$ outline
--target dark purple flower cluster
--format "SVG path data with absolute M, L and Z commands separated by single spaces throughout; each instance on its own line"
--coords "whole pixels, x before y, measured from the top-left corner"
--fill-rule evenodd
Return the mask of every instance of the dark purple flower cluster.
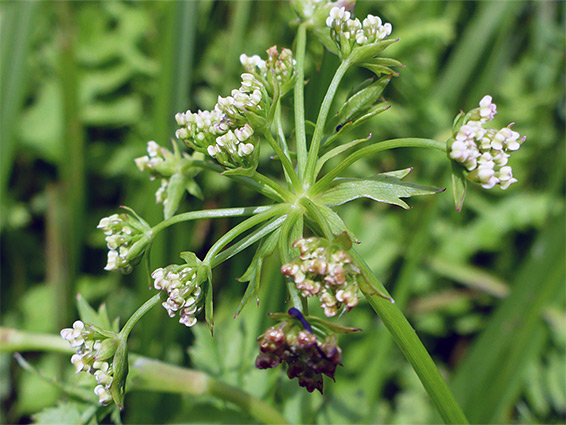
M 323 380 L 322 373 L 333 379 L 336 367 L 341 364 L 342 354 L 335 335 L 331 334 L 325 337 L 324 341 L 320 343 L 316 335 L 301 327 L 294 319 L 286 319 L 271 327 L 262 335 L 258 339 L 259 347 L 261 352 L 256 359 L 255 364 L 257 368 L 262 369 L 274 368 L 283 363 L 287 364 L 287 374 L 289 379 L 298 378 L 300 386 L 304 387 L 311 393 L 316 389 L 323 393 Z

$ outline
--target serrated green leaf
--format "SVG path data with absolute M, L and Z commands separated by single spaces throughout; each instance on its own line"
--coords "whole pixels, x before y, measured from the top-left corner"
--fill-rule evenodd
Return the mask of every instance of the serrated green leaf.
M 412 183 L 402 182 L 398 176 L 406 176 L 409 170 L 401 170 L 390 173 L 384 173 L 368 179 L 335 179 L 339 183 L 320 195 L 317 199 L 324 204 L 332 206 L 343 204 L 359 198 L 364 197 L 377 201 L 400 206 L 406 209 L 411 208 L 405 202 L 400 199 L 420 195 L 428 195 L 442 192 L 442 189 L 430 186 L 424 186 Z
M 198 370 L 202 370 L 216 377 L 220 376 L 222 369 L 222 359 L 219 354 L 216 345 L 216 338 L 211 338 L 207 327 L 200 323 L 197 323 L 192 329 L 195 340 L 193 345 L 189 349 L 189 355 L 192 363 L 196 366 Z
M 467 181 L 464 175 L 464 171 L 463 167 L 451 160 L 451 171 L 452 169 L 451 177 L 453 196 L 456 209 L 459 213 L 462 210 L 466 192 Z
M 37 425 L 50 425 L 54 424 L 67 425 L 74 425 L 91 423 L 92 419 L 96 417 L 97 406 L 89 404 L 70 401 L 59 401 L 56 406 L 44 409 L 32 416 L 33 423 Z

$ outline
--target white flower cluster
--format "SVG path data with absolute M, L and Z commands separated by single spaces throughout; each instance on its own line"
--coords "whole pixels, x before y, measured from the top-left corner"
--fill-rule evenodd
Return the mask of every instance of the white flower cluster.
M 174 117 L 180 127 L 176 132 L 176 137 L 182 140 L 188 145 L 215 158 L 218 162 L 228 167 L 247 166 L 250 161 L 249 157 L 254 150 L 257 143 L 257 138 L 252 138 L 254 131 L 246 114 L 252 113 L 261 114 L 266 108 L 265 99 L 265 91 L 259 81 L 251 74 L 245 72 L 242 76 L 242 83 L 240 89 L 231 91 L 231 96 L 223 98 L 218 96 L 218 102 L 212 111 L 204 111 L 179 113 Z
M 343 37 L 346 41 L 354 42 L 359 46 L 370 44 L 382 40 L 391 34 L 392 30 L 392 25 L 388 23 L 383 24 L 381 18 L 369 14 L 361 23 L 359 19 L 350 19 L 351 14 L 342 7 L 333 7 L 330 12 L 329 16 L 326 20 L 326 24 L 331 30 L 332 37 L 340 46 Z
M 205 111 L 178 113 L 175 117 L 180 128 L 176 132 L 176 137 L 182 140 L 189 146 L 196 150 L 209 155 L 226 167 L 250 167 L 254 160 L 252 155 L 255 151 L 259 140 L 256 134 L 257 128 L 266 125 L 272 96 L 277 84 L 281 96 L 291 87 L 295 62 L 289 49 L 283 49 L 280 54 L 275 46 L 267 50 L 268 56 L 267 60 L 263 60 L 258 56 L 241 55 L 240 59 L 247 72 L 241 74 L 241 88 L 232 90 L 231 95 L 226 97 L 218 97 L 218 101 L 212 111 Z
M 98 224 L 97 228 L 102 230 L 106 236 L 105 240 L 109 249 L 107 263 L 104 269 L 110 271 L 115 271 L 119 270 L 125 274 L 129 273 L 133 270 L 133 266 L 143 253 L 150 240 L 145 235 L 146 229 L 142 223 L 132 218 L 127 214 L 114 214 L 110 216 L 102 218 Z
M 470 119 L 458 129 L 450 148 L 449 157 L 462 164 L 468 171 L 468 179 L 481 184 L 483 188 L 490 189 L 498 185 L 504 190 L 517 181 L 513 176 L 511 167 L 507 165 L 510 152 L 518 150 L 526 137 L 521 138 L 519 133 L 511 130 L 512 124 L 499 130 L 484 128 L 486 122 L 492 120 L 497 111 L 496 105 L 492 103 L 492 96 L 484 96 L 480 102 L 479 107 L 470 112 Z
M 99 403 L 105 405 L 109 404 L 112 400 L 110 389 L 113 382 L 113 373 L 112 366 L 106 361 L 97 360 L 97 356 L 100 352 L 102 347 L 102 341 L 96 338 L 96 333 L 86 327 L 82 321 L 75 321 L 72 328 L 66 328 L 60 331 L 61 337 L 70 343 L 71 347 L 76 348 L 76 352 L 71 358 L 71 362 L 75 367 L 76 373 L 83 371 L 94 375 L 98 384 L 93 391 L 99 397 Z
M 356 280 L 361 271 L 353 262 L 351 256 L 343 250 L 328 246 L 319 238 L 298 239 L 292 246 L 299 249 L 300 255 L 293 262 L 282 265 L 281 271 L 284 275 L 292 278 L 304 297 L 317 296 L 327 317 L 335 316 L 343 304 L 347 312 L 358 304 L 358 285 Z
M 178 312 L 180 317 L 179 322 L 188 327 L 194 326 L 197 322 L 196 315 L 200 313 L 203 309 L 204 295 L 200 287 L 197 282 L 197 275 L 195 267 L 184 265 L 170 265 L 166 267 L 157 269 L 151 275 L 154 280 L 154 285 L 155 289 L 167 291 L 168 296 L 167 300 L 161 304 L 166 310 L 170 317 L 174 317 Z
M 150 180 L 155 180 L 157 176 L 161 176 L 161 187 L 155 192 L 156 203 L 165 205 L 167 201 L 167 197 L 166 192 L 169 179 L 164 177 L 160 172 L 167 160 L 174 155 L 168 150 L 160 146 L 154 141 L 148 141 L 147 148 L 148 155 L 141 157 L 135 159 L 135 162 L 140 171 L 150 171 Z
M 155 194 L 157 204 L 163 204 L 165 208 L 169 202 L 167 194 L 168 186 L 171 180 L 171 176 L 182 171 L 187 163 L 185 161 L 190 158 L 184 152 L 181 157 L 178 152 L 174 153 L 167 149 L 159 145 L 154 141 L 147 142 L 147 151 L 148 155 L 141 157 L 135 159 L 135 162 L 140 171 L 149 171 L 150 175 L 150 180 L 161 179 L 161 184 Z

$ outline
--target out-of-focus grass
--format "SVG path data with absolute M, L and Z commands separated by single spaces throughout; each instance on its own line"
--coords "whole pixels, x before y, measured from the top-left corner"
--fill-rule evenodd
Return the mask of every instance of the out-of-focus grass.
M 511 165 L 519 182 L 504 193 L 470 188 L 463 213 L 455 213 L 449 193 L 413 202 L 414 210 L 406 211 L 360 202 L 338 208 L 348 225 L 361 240 L 360 251 L 389 288 L 452 383 L 456 395 L 472 423 L 558 422 L 566 415 L 566 390 L 556 377 L 563 376 L 564 338 L 557 337 L 566 306 L 564 295 L 564 5 L 553 2 L 358 2 L 355 15 L 377 14 L 391 24 L 400 41 L 386 51 L 406 65 L 384 94 L 394 107 L 352 135 L 352 139 L 373 135 L 373 140 L 410 136 L 446 139 L 457 110 L 472 108 L 484 94 L 492 94 L 499 108 L 498 127 L 515 120 L 517 130 L 528 138 Z M 104 241 L 94 230 L 99 219 L 126 203 L 154 224 L 161 219 L 161 209 L 153 204 L 158 182 L 149 182 L 135 170 L 132 159 L 143 154 L 148 139 L 166 145 L 174 135 L 174 112 L 212 107 L 218 95 L 226 96 L 239 80 L 238 54 L 260 54 L 275 43 L 292 48 L 291 11 L 285 2 L 14 2 L 1 4 L 1 161 L 2 325 L 53 333 L 76 316 L 71 295 L 80 290 L 92 303 L 107 302 L 111 313 L 124 319 L 150 295 L 144 267 L 127 277 L 104 273 Z M 242 274 L 252 253 L 243 253 L 215 272 L 218 338 L 212 341 L 203 327 L 189 332 L 156 308 L 137 327 L 130 342 L 133 350 L 178 364 L 197 366 L 274 404 L 294 423 L 428 423 L 435 419 L 429 400 L 383 327 L 364 303 L 340 320 L 344 324 L 364 328 L 363 334 L 343 337 L 344 365 L 337 373 L 337 382 L 325 384 L 325 397 L 305 393 L 279 371 L 254 371 L 255 337 L 270 324 L 264 313 L 284 310 L 284 293 L 276 255 L 269 260 L 263 276 L 260 310 L 250 303 L 236 322 L 230 319 L 245 288 L 234 279 Z M 185 400 L 175 395 L 128 393 L 125 423 L 197 422 L 215 418 L 221 422 L 247 421 L 216 400 Z M 2 359 L 0 381 L 13 384 L 0 390 L 6 422 L 21 421 L 59 396 Z M 448 186 L 446 160 L 437 154 L 407 151 L 387 154 L 358 163 L 352 174 L 365 175 L 413 166 L 412 179 L 429 185 Z M 153 268 L 176 262 L 180 250 L 203 251 L 233 224 L 228 220 L 181 226 L 157 239 L 150 256 Z M 258 203 L 253 193 L 226 184 L 218 175 L 204 174 L 197 176 L 208 201 L 186 200 L 184 209 Z M 309 61 L 310 80 L 305 89 L 308 119 L 313 120 L 338 60 L 325 53 L 321 72 Z M 59 358 L 39 355 L 35 363 L 46 371 L 56 373 Z M 353 72 L 347 76 L 338 100 L 368 75 Z M 505 283 L 508 292 L 495 291 L 489 282 Z M 236 343 L 239 356 L 229 355 Z

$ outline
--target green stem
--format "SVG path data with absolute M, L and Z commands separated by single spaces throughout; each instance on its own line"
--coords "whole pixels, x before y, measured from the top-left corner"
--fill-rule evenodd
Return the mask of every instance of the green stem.
M 286 204 L 281 204 L 272 207 L 272 208 L 247 219 L 237 225 L 217 240 L 213 246 L 211 247 L 203 261 L 204 264 L 211 264 L 213 258 L 229 243 L 238 236 L 256 225 L 268 220 L 273 217 L 287 212 L 290 207 Z
M 193 211 L 185 213 L 179 214 L 161 222 L 152 228 L 152 234 L 154 236 L 166 228 L 178 223 L 187 221 L 210 218 L 236 217 L 241 216 L 245 216 L 263 213 L 272 209 L 276 206 L 258 206 L 256 207 L 247 207 L 231 208 L 208 210 Z
M 272 191 L 274 193 L 279 197 L 281 201 L 290 203 L 294 202 L 294 196 L 291 192 L 280 185 L 271 179 L 264 175 L 256 171 L 255 170 L 253 177 L 257 182 L 265 188 Z
M 420 380 L 445 422 L 452 424 L 468 424 L 467 420 L 444 381 L 430 356 L 408 321 L 396 305 L 375 294 L 363 291 L 368 302 L 379 316 L 397 344 L 417 374 Z M 389 294 L 359 253 L 354 248 L 350 252 L 364 275 L 378 290 L 389 297 Z
M 317 120 L 310 148 L 308 154 L 307 163 L 305 173 L 305 182 L 310 186 L 314 181 L 314 174 L 320 146 L 326 121 L 330 108 L 338 87 L 342 79 L 351 64 L 346 60 L 341 63 L 334 76 L 322 103 Z
M 274 122 L 277 130 L 277 134 L 280 141 L 281 148 L 287 157 L 290 158 L 288 146 L 285 134 L 283 128 L 281 114 L 281 106 L 279 102 L 279 104 L 274 118 Z
M 307 157 L 306 135 L 305 124 L 304 89 L 304 63 L 306 47 L 306 24 L 299 25 L 296 41 L 296 54 L 295 58 L 296 62 L 295 66 L 296 76 L 296 80 L 294 90 L 294 102 L 295 124 L 297 159 L 298 176 L 300 180 L 304 180 Z
M 393 139 L 377 143 L 360 149 L 346 158 L 317 182 L 311 191 L 311 195 L 314 196 L 323 191 L 330 186 L 335 178 L 352 164 L 357 161 L 363 158 L 381 151 L 404 147 L 411 147 L 430 148 L 438 150 L 444 153 L 446 152 L 446 143 L 430 139 L 412 138 L 403 138 L 401 139 Z
M 252 235 L 237 243 L 219 254 L 212 260 L 211 267 L 215 267 L 235 255 L 242 251 L 280 227 L 286 219 L 286 215 L 274 219 L 269 223 L 268 223 Z
M 137 322 L 150 310 L 155 306 L 161 303 L 161 293 L 155 295 L 147 301 L 139 308 L 130 317 L 120 332 L 120 334 L 123 338 L 127 338 L 129 334 Z
M 292 185 L 295 190 L 300 190 L 301 186 L 296 173 L 292 164 L 289 158 L 285 153 L 277 141 L 273 137 L 270 131 L 266 130 L 264 134 L 267 140 L 277 156 L 280 160 L 284 169 L 286 175 L 288 179 L 290 179 Z
M 318 224 L 325 238 L 332 240 L 334 236 L 329 225 L 327 221 L 320 212 L 320 210 L 314 202 L 307 198 L 301 198 L 301 204 L 306 210 L 310 218 Z
M 256 398 L 249 394 L 216 379 L 203 372 L 180 367 L 134 354 L 130 354 L 130 369 L 131 373 L 128 378 L 127 389 L 132 390 L 140 390 L 181 394 L 193 396 L 213 396 L 236 405 L 243 411 L 262 423 L 271 424 L 287 424 L 287 420 L 276 410 L 261 400 Z M 37 351 L 56 352 L 70 355 L 76 352 L 68 343 L 58 336 L 53 335 L 32 333 L 13 329 L 0 327 L 0 352 L 9 353 L 24 351 Z
M 226 174 L 222 174 L 238 183 L 244 184 L 271 199 L 278 202 L 282 200 L 278 193 L 274 193 L 271 189 L 264 186 L 257 181 L 250 177 Z M 221 174 L 226 170 L 219 165 L 208 161 L 196 160 L 191 160 L 190 166 L 201 168 L 207 170 L 217 172 Z

